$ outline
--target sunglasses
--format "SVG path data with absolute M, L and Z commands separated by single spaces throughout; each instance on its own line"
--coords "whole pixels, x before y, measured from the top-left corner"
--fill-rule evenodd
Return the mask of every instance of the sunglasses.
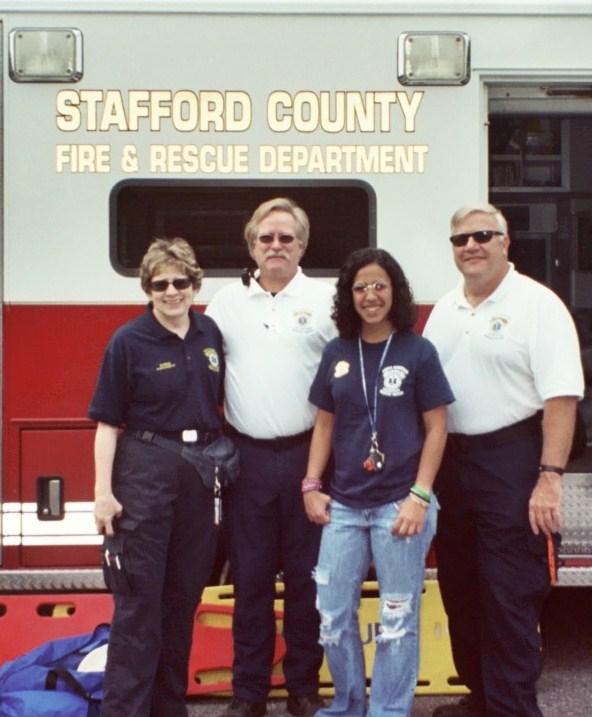
M 504 236 L 504 232 L 493 230 L 479 230 L 481 231 L 476 231 L 456 234 L 451 236 L 450 239 L 454 247 L 462 247 L 466 246 L 471 236 L 477 244 L 482 244 L 489 242 L 493 236 Z
M 282 245 L 286 245 L 290 244 L 294 241 L 295 237 L 293 235 L 285 234 L 277 235 L 278 240 Z M 269 245 L 273 242 L 276 235 L 269 234 L 265 234 L 257 237 L 258 241 L 263 244 Z
M 181 277 L 170 280 L 163 279 L 161 280 L 154 280 L 149 282 L 149 287 L 151 291 L 158 292 L 165 292 L 171 284 L 177 291 L 188 289 L 192 284 L 192 279 L 189 277 Z
M 360 295 L 367 294 L 371 288 L 375 293 L 380 294 L 384 292 L 389 288 L 389 284 L 381 281 L 375 281 L 371 283 L 361 282 L 353 283 L 352 289 L 353 293 Z

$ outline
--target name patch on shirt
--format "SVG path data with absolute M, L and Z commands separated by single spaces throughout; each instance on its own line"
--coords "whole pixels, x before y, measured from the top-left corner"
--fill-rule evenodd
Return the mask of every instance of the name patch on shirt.
M 392 397 L 404 395 L 404 391 L 402 389 L 402 385 L 409 372 L 404 366 L 398 365 L 393 366 L 387 366 L 382 369 L 383 385 L 379 392 L 382 395 Z
M 162 362 L 157 366 L 156 371 L 161 371 L 168 370 L 172 369 L 176 367 L 176 363 L 169 361 L 164 361 L 166 362 Z
M 218 354 L 215 348 L 206 348 L 202 351 L 206 357 L 208 361 L 208 369 L 214 372 L 220 372 L 220 363 Z

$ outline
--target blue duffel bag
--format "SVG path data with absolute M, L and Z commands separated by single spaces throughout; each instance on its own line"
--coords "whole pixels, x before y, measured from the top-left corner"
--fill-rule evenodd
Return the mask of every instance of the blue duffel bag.
M 99 717 L 104 671 L 79 671 L 78 667 L 85 657 L 94 650 L 107 644 L 109 635 L 109 625 L 101 624 L 91 633 L 50 641 L 15 659 L 4 664 L 0 669 L 0 717 Z

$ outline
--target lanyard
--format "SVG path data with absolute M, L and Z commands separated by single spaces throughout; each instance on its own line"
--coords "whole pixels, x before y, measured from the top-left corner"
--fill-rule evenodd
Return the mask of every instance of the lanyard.
M 382 353 L 379 364 L 374 386 L 374 404 L 371 411 L 368 399 L 364 362 L 361 337 L 358 337 L 358 347 L 362 386 L 364 396 L 368 413 L 369 420 L 371 431 L 373 445 L 377 440 L 377 420 L 378 398 L 378 387 L 379 377 L 384 364 L 385 359 L 393 337 L 394 332 L 391 332 Z

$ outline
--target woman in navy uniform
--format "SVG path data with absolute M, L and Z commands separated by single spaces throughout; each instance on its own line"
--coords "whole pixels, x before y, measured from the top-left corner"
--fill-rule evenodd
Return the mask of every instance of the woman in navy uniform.
M 442 456 L 446 435 L 446 404 L 454 400 L 433 345 L 411 332 L 416 315 L 409 285 L 398 263 L 384 250 L 364 249 L 353 252 L 340 271 L 333 314 L 340 336 L 327 345 L 310 393 L 310 401 L 318 407 L 307 472 L 302 485 L 308 519 L 324 526 L 315 577 L 321 624 L 321 639 L 334 682 L 335 696 L 331 705 L 318 711 L 317 716 L 378 717 L 409 714 L 417 679 L 419 603 L 422 591 L 425 557 L 435 530 L 437 505 L 430 489 Z M 380 588 L 380 630 L 377 640 L 368 713 L 365 704 L 365 668 L 357 615 L 362 583 L 373 560 Z M 335 467 L 327 495 L 322 490 L 320 478 L 333 448 Z
M 98 531 L 105 535 L 103 551 L 106 582 L 113 592 L 115 607 L 109 644 L 101 717 L 186 717 L 185 695 L 194 614 L 212 568 L 215 546 L 213 491 L 205 487 L 196 470 L 179 455 L 185 443 L 206 445 L 217 437 L 222 424 L 218 408 L 222 398 L 223 371 L 220 333 L 211 319 L 192 310 L 193 297 L 200 287 L 202 274 L 189 243 L 179 238 L 154 240 L 139 266 L 141 285 L 149 300 L 145 313 L 116 330 L 106 349 L 88 416 L 98 422 L 95 441 L 95 518 Z M 159 441 L 166 438 L 168 449 Z

